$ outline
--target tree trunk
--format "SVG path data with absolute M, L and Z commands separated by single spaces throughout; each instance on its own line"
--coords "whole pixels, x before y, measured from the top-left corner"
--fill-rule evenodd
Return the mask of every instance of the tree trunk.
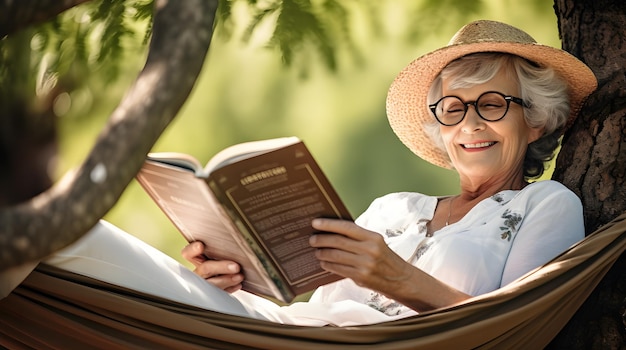
M 590 97 L 574 125 L 565 136 L 553 178 L 563 183 L 579 195 L 585 209 L 586 232 L 590 233 L 626 210 L 626 68 L 624 57 L 626 50 L 626 3 L 622 0 L 555 0 L 555 7 L 563 48 L 588 64 L 598 78 L 599 89 Z M 626 345 L 625 315 L 626 303 L 626 256 L 623 255 L 572 319 L 550 345 L 550 348 L 569 349 L 623 349 Z

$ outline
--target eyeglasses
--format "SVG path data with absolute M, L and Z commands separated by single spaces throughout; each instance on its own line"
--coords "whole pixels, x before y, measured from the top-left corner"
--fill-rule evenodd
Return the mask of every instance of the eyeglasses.
M 464 118 L 468 110 L 470 105 L 473 105 L 478 115 L 484 120 L 493 122 L 501 120 L 507 113 L 512 101 L 524 107 L 529 107 L 523 99 L 512 96 L 508 96 L 496 91 L 487 91 L 482 94 L 474 101 L 466 102 L 456 96 L 444 96 L 435 103 L 430 105 L 429 108 L 439 123 L 446 126 L 452 126 L 461 122 Z

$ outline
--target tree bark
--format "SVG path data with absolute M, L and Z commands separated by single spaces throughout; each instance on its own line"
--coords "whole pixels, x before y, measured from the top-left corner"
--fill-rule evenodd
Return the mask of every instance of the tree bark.
M 22 204 L 0 210 L 0 270 L 29 261 L 39 259 L 75 241 L 91 228 L 116 202 L 144 162 L 145 157 L 165 128 L 176 115 L 188 96 L 202 67 L 212 36 L 212 28 L 218 1 L 198 0 L 180 1 L 156 1 L 152 39 L 146 65 L 125 97 L 112 114 L 109 121 L 86 160 L 76 172 L 68 174 L 57 184 L 47 191 Z
M 589 233 L 626 211 L 626 105 L 626 69 L 623 56 L 626 51 L 626 3 L 622 0 L 555 0 L 555 7 L 563 49 L 578 57 L 592 69 L 598 79 L 599 89 L 590 97 L 573 126 L 565 136 L 553 178 L 563 183 L 579 195 L 585 209 L 586 232 Z M 623 349 L 626 345 L 626 337 L 624 313 L 626 309 L 626 256 L 623 255 L 568 324 L 552 343 L 550 348 L 585 349 Z

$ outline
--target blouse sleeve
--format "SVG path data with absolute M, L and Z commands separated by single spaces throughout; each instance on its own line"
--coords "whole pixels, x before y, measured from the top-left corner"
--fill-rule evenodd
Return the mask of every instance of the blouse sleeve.
M 579 198 L 571 191 L 559 183 L 552 181 L 546 181 L 540 186 L 536 186 L 538 190 L 532 192 L 528 201 L 526 215 L 515 238 L 505 265 L 500 286 L 506 285 L 530 271 L 548 262 L 584 237 L 584 223 L 582 206 Z

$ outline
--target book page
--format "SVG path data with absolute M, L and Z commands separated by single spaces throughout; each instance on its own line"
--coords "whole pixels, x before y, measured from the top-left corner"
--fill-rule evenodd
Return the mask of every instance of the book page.
M 203 167 L 198 160 L 194 157 L 188 154 L 176 152 L 159 152 L 155 153 L 149 153 L 146 160 L 153 160 L 162 163 L 172 165 L 177 167 L 186 169 L 194 172 L 197 176 L 203 174 Z
M 214 170 L 222 167 L 253 156 L 300 142 L 300 139 L 296 137 L 286 137 L 282 138 L 279 138 L 248 142 L 237 144 L 226 148 L 213 156 L 204 168 L 205 177 L 208 177 L 208 174 Z
M 233 231 L 229 226 L 233 224 L 223 215 L 219 215 L 220 208 L 208 187 L 204 179 L 198 178 L 190 171 L 169 165 L 151 161 L 147 161 L 137 176 L 137 180 L 189 242 L 202 241 L 206 247 L 205 255 L 210 258 L 232 260 L 238 262 L 245 272 L 244 288 L 255 293 L 272 297 L 282 300 L 282 296 L 274 285 L 261 264 L 255 259 L 249 259 L 255 256 L 241 236 Z

